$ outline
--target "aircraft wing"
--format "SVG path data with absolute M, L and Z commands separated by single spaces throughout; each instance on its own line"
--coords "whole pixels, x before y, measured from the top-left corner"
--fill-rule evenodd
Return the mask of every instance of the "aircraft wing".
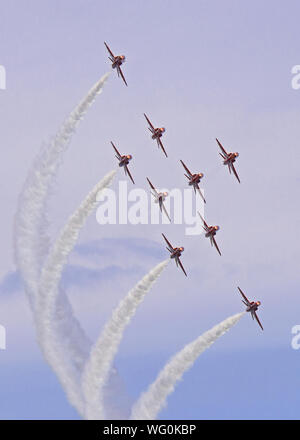
M 240 180 L 238 175 L 233 164 L 231 164 L 232 170 L 239 183 L 240 183 Z
M 181 163 L 186 171 L 190 177 L 192 177 L 192 173 L 190 171 L 186 166 L 182 160 L 180 160 Z
M 164 205 L 163 201 L 160 200 L 159 205 L 160 205 L 160 209 L 164 211 L 170 222 L 171 222 L 171 219 Z
M 117 149 L 112 141 L 111 142 L 111 143 L 117 155 L 118 159 L 121 159 L 121 155 Z
M 263 327 L 255 311 L 254 312 L 254 316 L 256 320 L 263 331 Z
M 108 46 L 106 42 L 104 42 L 105 45 L 108 51 L 113 58 L 115 58 L 114 55 Z
M 208 226 L 204 219 L 199 212 L 198 210 L 198 215 L 199 215 L 205 227 L 205 229 L 209 227 Z
M 223 153 L 226 157 L 227 159 L 228 155 L 228 154 L 222 145 L 216 137 L 216 140 Z
M 246 296 L 238 286 L 238 289 L 240 293 L 246 302 L 248 306 L 249 305 L 251 304 L 247 297 Z
M 144 115 L 148 123 L 152 130 L 150 131 L 154 131 L 154 127 L 144 112 Z
M 204 202 L 205 204 L 206 202 L 206 201 L 204 197 L 198 184 L 195 184 L 195 185 L 194 189 L 195 187 L 198 191 Z
M 120 66 L 118 66 L 117 69 L 118 72 L 122 78 L 126 86 L 128 86 L 128 85 L 126 81 Z
M 135 183 L 129 170 L 127 165 L 124 166 L 125 170 L 130 178 L 133 184 L 135 184 Z
M 216 242 L 215 238 L 212 236 L 212 241 L 220 256 L 221 256 L 221 253 Z
M 162 234 L 162 235 L 166 242 L 168 246 L 169 251 L 172 252 L 174 249 L 170 242 L 168 241 L 164 234 Z
M 186 277 L 187 275 L 187 274 L 183 266 L 179 257 L 176 259 L 178 263 L 185 275 Z
M 161 197 L 159 199 L 159 207 L 162 212 L 163 201 Z
M 159 138 L 157 138 L 157 141 L 159 145 L 163 151 L 166 157 L 168 157 L 163 145 L 161 139 Z
M 158 193 L 157 191 L 151 182 L 148 178 L 147 176 L 147 180 L 150 186 L 154 191 L 157 195 Z

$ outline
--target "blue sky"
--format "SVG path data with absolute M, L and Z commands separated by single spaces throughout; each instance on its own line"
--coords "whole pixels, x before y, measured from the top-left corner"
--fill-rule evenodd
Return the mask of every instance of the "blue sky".
M 125 53 L 127 60 L 124 66 L 128 89 L 113 73 L 101 95 L 82 123 L 63 162 L 49 206 L 51 236 L 55 237 L 68 216 L 97 181 L 116 166 L 109 142 L 114 141 L 133 155 L 132 169 L 138 186 L 146 188 L 145 175 L 162 186 L 186 185 L 178 159 L 191 163 L 206 175 L 203 184 L 207 201 L 206 218 L 221 225 L 218 242 L 222 251 L 221 259 L 202 237 L 184 236 L 182 225 L 123 225 L 99 226 L 94 215 L 89 219 L 64 273 L 63 282 L 77 315 L 93 340 L 118 302 L 141 276 L 166 256 L 160 235 L 163 231 L 173 241 L 179 240 L 185 246 L 184 263 L 189 275 L 187 279 L 170 264 L 145 301 L 126 333 L 115 364 L 132 400 L 155 378 L 168 358 L 201 333 L 228 316 L 239 311 L 241 304 L 235 286 L 240 285 L 250 297 L 262 300 L 260 316 L 265 328 L 262 334 L 247 315 L 238 325 L 200 358 L 169 399 L 167 408 L 160 414 L 161 418 L 298 418 L 299 396 L 299 352 L 291 348 L 291 327 L 300 323 L 299 276 L 299 92 L 291 88 L 291 68 L 299 63 L 298 30 L 299 5 L 298 1 L 267 1 L 263 2 L 215 1 L 51 1 L 1 2 L 0 23 L 3 37 L 0 42 L 0 64 L 6 66 L 7 90 L 0 90 L 1 145 L 2 149 L 0 196 L 2 200 L 0 270 L 0 322 L 7 328 L 7 351 L 0 351 L 0 418 L 77 418 L 77 414 L 69 405 L 54 375 L 43 359 L 38 348 L 31 314 L 15 268 L 13 249 L 13 225 L 18 196 L 31 165 L 42 144 L 50 139 L 65 117 L 98 78 L 110 69 L 103 42 L 107 41 L 115 52 Z M 242 184 L 238 184 L 220 164 L 215 138 L 219 138 L 229 150 L 240 152 L 238 168 Z M 144 111 L 156 122 L 167 127 L 164 143 L 170 157 L 166 160 L 148 138 L 143 117 Z

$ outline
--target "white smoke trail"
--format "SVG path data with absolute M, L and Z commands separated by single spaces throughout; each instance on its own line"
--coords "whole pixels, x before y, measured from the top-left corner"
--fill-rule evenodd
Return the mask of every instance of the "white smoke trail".
M 59 167 L 62 153 L 66 150 L 73 135 L 80 121 L 97 96 L 101 91 L 109 75 L 109 72 L 99 79 L 84 98 L 76 107 L 60 128 L 51 143 L 43 149 L 36 160 L 32 169 L 29 174 L 19 199 L 15 220 L 15 256 L 17 266 L 23 280 L 24 285 L 37 325 L 37 315 L 36 310 L 39 278 L 42 263 L 48 250 L 48 238 L 45 231 L 47 224 L 45 213 L 48 196 L 55 176 Z M 61 291 L 57 307 L 58 312 L 65 327 L 62 333 L 73 335 L 72 351 L 77 353 L 75 359 L 87 358 L 92 344 L 74 316 L 66 295 Z
M 65 296 L 61 298 L 60 295 L 59 285 L 63 269 L 70 253 L 73 249 L 77 241 L 79 234 L 87 219 L 98 203 L 97 200 L 98 193 L 106 188 L 111 184 L 116 171 L 112 171 L 103 178 L 92 190 L 78 208 L 69 219 L 60 234 L 47 258 L 41 274 L 39 286 L 39 292 L 36 311 L 38 319 L 38 338 L 46 359 L 56 373 L 65 390 L 70 401 L 77 409 L 81 415 L 84 413 L 81 391 L 79 387 L 80 379 L 80 375 L 85 361 L 85 357 L 81 357 L 77 349 L 78 342 L 77 335 L 72 333 L 73 325 L 70 325 L 70 317 L 73 317 L 72 310 L 66 313 L 70 307 Z
M 105 415 L 104 411 L 103 394 L 103 390 L 108 379 L 114 358 L 117 352 L 125 330 L 145 296 L 169 262 L 169 259 L 159 264 L 154 268 L 140 281 L 135 286 L 120 303 L 113 313 L 111 318 L 105 326 L 98 340 L 92 349 L 90 356 L 85 367 L 82 379 L 82 387 L 86 402 L 86 412 L 85 417 L 88 419 L 104 419 Z
M 195 340 L 187 345 L 179 352 L 174 356 L 170 360 L 161 371 L 158 375 L 157 379 L 150 385 L 147 391 L 143 393 L 133 407 L 131 415 L 131 420 L 155 420 L 158 414 L 166 404 L 166 400 L 169 394 L 173 392 L 176 384 L 180 380 L 182 376 L 194 363 L 200 354 L 204 352 L 208 348 L 221 336 L 235 325 L 241 318 L 245 312 L 230 317 L 220 323 L 200 336 Z
M 25 289 L 32 307 L 34 307 L 38 289 L 37 284 L 40 272 L 41 263 L 48 249 L 48 239 L 45 234 L 45 211 L 47 198 L 54 177 L 60 163 L 60 156 L 66 149 L 73 134 L 78 124 L 99 93 L 101 93 L 102 88 L 110 73 L 107 73 L 92 87 L 86 96 L 72 112 L 61 127 L 51 143 L 41 152 L 28 176 L 21 194 L 15 219 L 15 254 L 17 266 L 23 279 L 25 285 Z

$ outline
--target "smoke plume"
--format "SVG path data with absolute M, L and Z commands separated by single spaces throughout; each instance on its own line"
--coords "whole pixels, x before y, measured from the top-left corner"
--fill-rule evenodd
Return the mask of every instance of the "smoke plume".
M 78 340 L 78 333 L 80 338 L 81 331 L 74 331 L 74 326 L 69 326 L 69 319 L 73 314 L 72 310 L 67 311 L 70 307 L 66 302 L 66 297 L 60 298 L 59 295 L 60 291 L 59 286 L 63 269 L 67 262 L 68 257 L 76 244 L 79 234 L 87 219 L 98 203 L 97 200 L 98 193 L 108 187 L 111 183 L 116 172 L 112 171 L 103 178 L 92 190 L 67 222 L 55 243 L 46 261 L 41 274 L 39 285 L 39 293 L 37 302 L 38 330 L 38 338 L 46 359 L 56 373 L 59 379 L 63 385 L 71 402 L 78 410 L 82 415 L 83 407 L 79 384 L 80 380 L 80 376 L 86 357 L 80 357 L 77 347 L 80 343 L 85 344 L 84 340 Z M 85 347 L 83 344 L 81 352 L 85 352 Z M 72 327 L 73 333 L 69 332 Z
M 88 419 L 104 419 L 105 415 L 105 411 L 103 399 L 103 390 L 108 378 L 111 367 L 126 328 L 136 312 L 138 307 L 141 303 L 170 260 L 168 259 L 159 264 L 155 267 L 140 281 L 135 286 L 120 303 L 105 326 L 98 340 L 92 349 L 90 357 L 86 365 L 83 376 L 82 385 L 86 401 L 86 413 L 85 417 Z
M 158 414 L 166 404 L 167 397 L 173 392 L 177 383 L 182 377 L 185 372 L 192 367 L 197 358 L 221 336 L 235 325 L 245 313 L 243 312 L 230 317 L 220 323 L 200 336 L 195 340 L 187 345 L 173 357 L 169 361 L 158 375 L 157 379 L 151 384 L 146 392 L 144 392 L 135 404 L 132 410 L 131 419 L 136 420 L 152 420 L 156 419 Z

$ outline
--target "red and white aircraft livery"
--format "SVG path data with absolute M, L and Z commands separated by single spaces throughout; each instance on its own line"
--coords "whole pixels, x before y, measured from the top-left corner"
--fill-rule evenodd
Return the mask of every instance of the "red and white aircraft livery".
M 105 45 L 110 55 L 108 58 L 109 58 L 112 63 L 112 68 L 115 69 L 116 67 L 117 71 L 119 77 L 120 75 L 127 87 L 128 85 L 126 81 L 125 78 L 121 69 L 121 65 L 125 62 L 125 56 L 123 55 L 119 55 L 115 56 L 112 52 L 108 46 L 106 42 L 104 42 Z
M 159 205 L 160 210 L 162 213 L 162 209 L 164 212 L 171 223 L 171 219 L 164 205 L 165 198 L 169 195 L 168 194 L 167 192 L 158 192 L 155 188 L 147 176 L 147 180 L 153 192 L 151 190 L 151 194 L 155 197 L 155 203 L 158 203 Z
M 208 226 L 208 225 L 203 218 L 199 212 L 198 213 L 203 223 L 203 228 L 205 232 L 205 237 L 209 237 L 212 246 L 216 246 L 215 247 L 221 257 L 221 253 L 216 242 L 214 236 L 215 238 L 216 232 L 221 228 L 218 226 Z
M 166 129 L 163 127 L 159 128 L 155 128 L 152 124 L 144 112 L 144 115 L 149 125 L 148 129 L 149 129 L 152 134 L 152 139 L 156 139 L 158 146 L 158 147 L 162 149 L 166 157 L 167 157 L 167 154 L 164 148 L 162 143 L 161 138 Z
M 184 168 L 187 174 L 183 174 L 188 178 L 189 182 L 188 184 L 193 187 L 196 194 L 196 190 L 198 191 L 204 202 L 205 204 L 206 202 L 206 201 L 200 189 L 199 184 L 204 175 L 203 173 L 198 173 L 194 174 L 190 172 L 190 171 L 181 159 L 180 161 Z
M 175 260 L 177 267 L 179 265 L 186 276 L 187 276 L 186 272 L 180 260 L 180 257 L 185 248 L 181 247 L 176 247 L 174 248 L 167 239 L 163 233 L 162 235 L 167 244 L 166 250 L 167 249 L 170 253 L 170 258 Z
M 231 171 L 233 172 L 239 183 L 240 183 L 240 180 L 238 175 L 233 164 L 238 156 L 239 156 L 239 153 L 238 152 L 232 153 L 233 152 L 227 153 L 226 151 L 219 141 L 220 140 L 216 139 L 217 142 L 222 152 L 223 153 L 219 153 L 222 158 L 224 159 L 223 163 L 224 165 L 228 165 L 229 172 L 231 173 Z
M 130 178 L 133 184 L 135 183 L 130 172 L 128 168 L 129 161 L 132 159 L 132 155 L 121 155 L 113 143 L 112 141 L 111 143 L 116 153 L 115 157 L 119 160 L 119 167 L 124 167 L 125 175 L 128 175 Z
M 263 327 L 256 313 L 257 310 L 261 303 L 260 301 L 255 301 L 257 302 L 252 301 L 250 302 L 240 288 L 238 286 L 238 289 L 241 294 L 243 298 L 242 302 L 247 306 L 246 311 L 251 313 L 252 319 L 254 319 L 254 317 L 263 331 Z

